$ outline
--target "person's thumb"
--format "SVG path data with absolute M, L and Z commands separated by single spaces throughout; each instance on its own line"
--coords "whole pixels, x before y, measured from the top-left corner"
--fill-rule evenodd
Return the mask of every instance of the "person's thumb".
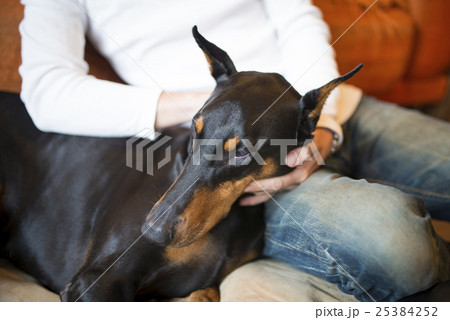
M 303 164 L 303 162 L 307 160 L 310 157 L 308 153 L 308 148 L 306 147 L 302 147 L 295 149 L 288 153 L 285 160 L 286 165 L 290 167 L 295 167 Z

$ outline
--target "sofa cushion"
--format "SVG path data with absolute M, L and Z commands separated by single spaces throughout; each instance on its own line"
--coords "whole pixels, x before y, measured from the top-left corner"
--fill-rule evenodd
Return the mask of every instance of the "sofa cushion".
M 17 93 L 20 92 L 21 82 L 21 78 L 18 72 L 18 68 L 21 64 L 20 47 L 20 36 L 18 26 L 23 17 L 23 7 L 18 0 L 2 0 L 2 10 L 0 10 L 0 90 Z
M 329 302 L 344 301 L 351 302 L 358 301 L 352 296 L 344 293 L 338 289 L 337 285 L 328 282 L 320 278 L 294 268 L 285 263 L 270 259 L 262 259 L 247 264 L 237 269 L 225 278 L 220 287 L 221 301 L 231 302 L 236 301 L 269 302 L 303 302 L 324 301 Z
M 42 286 L 32 277 L 14 267 L 11 263 L 4 259 L 0 259 L 0 302 L 56 302 L 61 300 L 58 295 L 48 290 Z
M 354 297 L 343 293 L 335 285 L 317 277 L 296 269 L 284 263 L 269 259 L 264 259 L 247 264 L 235 270 L 223 281 L 220 288 L 221 296 L 221 301 L 356 301 Z M 0 258 L 0 302 L 24 301 L 33 302 L 55 302 L 60 301 L 59 296 L 38 284 L 35 279 L 16 268 L 6 260 Z
M 372 0 L 335 0 L 319 1 L 313 1 L 322 11 L 325 21 L 329 24 L 332 36 L 332 42 L 337 41 L 333 47 L 336 52 L 336 58 L 341 74 L 346 73 L 359 63 L 365 63 L 364 71 L 347 82 L 358 85 L 366 94 L 378 95 L 388 91 L 393 85 L 401 79 L 407 71 L 412 54 L 412 46 L 414 38 L 414 23 L 408 12 L 405 0 L 399 1 L 387 0 L 379 1 L 364 14 L 373 2 Z

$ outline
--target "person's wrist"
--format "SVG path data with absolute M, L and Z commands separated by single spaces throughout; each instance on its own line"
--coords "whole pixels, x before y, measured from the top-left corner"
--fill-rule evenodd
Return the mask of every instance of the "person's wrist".
M 191 120 L 192 118 L 204 104 L 211 94 L 211 91 L 191 92 L 167 92 L 163 91 L 160 96 L 157 105 L 155 127 L 159 129 L 179 124 Z
M 309 145 L 305 145 L 297 148 L 289 152 L 286 157 L 285 161 L 286 165 L 292 168 L 302 165 L 309 158 L 311 154 L 316 152 L 320 153 L 320 156 L 324 159 L 329 155 L 332 147 L 333 140 L 333 136 L 332 131 L 324 128 L 318 128 L 313 132 L 314 138 L 312 142 L 314 146 Z
M 327 154 L 333 154 L 337 149 L 339 145 L 339 134 L 332 130 L 328 128 L 322 127 L 318 128 L 317 128 L 314 134 L 316 137 L 320 134 L 320 140 L 324 145 L 323 147 L 328 151 Z

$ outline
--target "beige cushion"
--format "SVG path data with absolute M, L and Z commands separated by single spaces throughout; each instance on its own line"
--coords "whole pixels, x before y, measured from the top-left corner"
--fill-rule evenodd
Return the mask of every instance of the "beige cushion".
M 343 293 L 335 285 L 317 277 L 296 269 L 284 263 L 269 259 L 265 259 L 247 264 L 232 272 L 222 283 L 220 289 L 221 301 L 288 301 L 356 301 L 354 297 Z M 34 278 L 21 271 L 5 260 L 0 259 L 0 301 L 5 302 L 21 301 L 36 302 L 60 302 L 59 296 L 38 284 Z
M 61 300 L 58 295 L 48 290 L 39 284 L 37 282 L 34 278 L 16 268 L 6 260 L 0 259 L 0 302 L 17 302 L 21 301 L 34 302 L 57 302 Z
M 296 269 L 285 263 L 269 259 L 265 259 L 249 263 L 237 269 L 224 279 L 220 287 L 221 301 L 231 302 L 236 301 L 244 301 L 261 302 L 274 301 L 297 302 L 324 301 L 330 302 L 341 301 L 357 301 L 354 297 L 341 292 L 335 285 L 315 276 Z

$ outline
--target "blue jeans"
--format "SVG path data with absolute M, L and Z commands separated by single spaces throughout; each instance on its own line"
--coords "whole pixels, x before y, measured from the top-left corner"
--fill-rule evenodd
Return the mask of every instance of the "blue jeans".
M 278 194 L 266 203 L 266 216 L 267 224 L 264 255 L 280 260 L 337 284 L 340 289 L 362 301 L 394 301 L 428 288 L 436 283 L 450 278 L 450 253 L 444 241 L 436 235 L 430 221 L 430 216 L 450 221 L 450 124 L 368 97 L 363 98 L 356 112 L 343 126 L 345 141 L 340 151 L 326 160 L 326 166 L 317 171 L 294 190 Z

